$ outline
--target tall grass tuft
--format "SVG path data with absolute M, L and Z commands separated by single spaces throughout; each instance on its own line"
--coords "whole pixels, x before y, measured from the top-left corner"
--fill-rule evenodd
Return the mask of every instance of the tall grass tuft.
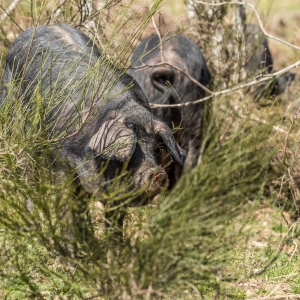
M 187 295 L 192 299 L 204 289 L 222 291 L 222 283 L 228 279 L 226 271 L 234 254 L 233 250 L 242 238 L 243 228 L 247 223 L 248 204 L 265 199 L 264 191 L 269 179 L 269 164 L 276 150 L 269 138 L 277 117 L 271 116 L 267 124 L 259 123 L 254 125 L 247 118 L 227 134 L 222 119 L 235 123 L 239 117 L 216 110 L 223 117 L 211 117 L 208 144 L 200 165 L 189 174 L 185 174 L 171 192 L 164 191 L 149 207 L 127 209 L 124 242 L 114 244 L 109 237 L 110 233 L 104 230 L 102 214 L 95 208 L 98 200 L 78 191 L 75 178 L 76 169 L 70 172 L 58 172 L 59 157 L 55 151 L 55 139 L 49 133 L 44 121 L 51 109 L 60 101 L 66 100 L 64 95 L 50 97 L 51 103 L 44 103 L 38 90 L 26 105 L 14 95 L 18 82 L 8 87 L 8 99 L 0 109 L 0 245 L 1 249 L 0 292 L 4 299 L 153 299 L 158 298 L 181 299 Z M 116 15 L 110 18 L 107 25 L 108 35 L 101 26 L 102 16 L 95 12 L 95 18 L 89 17 L 88 21 L 94 21 L 99 31 L 93 31 L 95 39 L 105 36 L 100 46 L 104 54 L 120 69 L 127 64 L 131 50 L 162 1 L 155 1 L 147 15 L 132 30 L 131 25 L 134 18 L 130 10 L 130 4 L 119 4 L 111 8 Z M 84 28 L 84 19 L 71 18 L 80 7 L 79 2 L 67 2 L 62 6 L 60 15 L 53 9 L 50 20 L 35 2 L 30 2 L 32 14 L 21 25 L 33 25 L 63 20 Z M 141 191 L 134 190 L 124 193 L 124 186 L 117 175 L 111 189 L 102 193 L 107 203 L 118 204 L 108 209 L 125 210 L 124 204 L 137 196 Z M 29 8 L 26 3 L 16 11 L 24 16 Z M 215 99 L 225 105 L 232 99 Z M 106 89 L 112 94 L 114 83 Z M 43 4 L 48 10 L 52 1 Z M 95 72 L 94 66 L 90 66 L 90 71 Z

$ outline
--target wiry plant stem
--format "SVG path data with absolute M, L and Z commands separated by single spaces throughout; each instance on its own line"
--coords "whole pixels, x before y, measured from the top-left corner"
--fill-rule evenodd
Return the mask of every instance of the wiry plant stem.
M 13 1 L 7 9 L 8 10 L 4 10 L 1 6 L 0 8 L 5 12 L 0 16 L 0 24 L 4 21 L 9 14 L 14 10 L 17 5 L 21 0 L 13 0 Z

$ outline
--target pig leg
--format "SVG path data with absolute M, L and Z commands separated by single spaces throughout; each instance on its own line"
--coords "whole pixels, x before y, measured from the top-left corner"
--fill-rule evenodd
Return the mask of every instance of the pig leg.
M 70 169 L 76 171 L 77 174 L 76 183 L 82 187 L 88 194 L 93 195 L 98 195 L 101 188 L 99 184 L 100 179 L 98 173 L 99 171 L 96 162 L 92 153 L 87 153 L 84 158 L 81 157 L 63 149 L 57 149 L 58 154 L 57 158 L 58 168 L 59 168 L 65 171 Z
M 187 157 L 185 161 L 184 168 L 183 172 L 186 173 L 190 171 L 195 165 L 196 160 L 197 162 L 197 158 L 198 150 L 197 152 L 195 148 L 190 148 L 188 152 L 188 153 Z
M 94 229 L 88 204 L 89 200 L 89 196 L 81 187 L 78 179 L 75 179 L 76 184 L 76 188 L 74 192 L 74 196 L 73 201 L 70 205 L 70 210 L 71 218 L 73 226 L 72 239 L 74 241 L 72 244 L 73 256 L 76 257 L 80 256 L 80 248 L 77 246 L 79 245 L 77 241 L 80 241 L 80 244 L 83 244 L 90 249 L 94 249 L 97 244 L 97 241 L 94 235 Z
M 82 186 L 84 190 L 88 192 L 89 194 L 94 195 L 103 203 L 101 196 L 101 178 L 99 178 L 97 165 L 95 159 L 91 159 L 81 162 L 80 158 L 76 160 L 78 166 L 77 170 L 78 178 L 78 183 Z M 105 222 L 105 226 L 108 234 L 107 235 L 110 240 L 115 243 L 119 243 L 123 238 L 122 229 L 125 216 L 126 213 L 121 208 L 110 210 L 108 209 L 118 205 L 116 203 L 106 204 L 106 207 L 104 208 L 105 214 L 104 213 Z M 85 230 L 87 228 L 83 228 L 85 232 L 90 232 L 90 230 Z
M 105 214 L 105 225 L 107 233 L 107 236 L 110 242 L 118 244 L 123 241 L 123 226 L 126 213 L 124 210 L 118 209 L 114 209 L 116 210 L 107 211 Z M 114 206 L 113 202 L 112 204 L 112 208 Z
M 65 204 L 64 211 L 66 226 L 65 236 L 69 242 L 68 251 L 71 257 L 77 257 L 80 253 L 77 242 L 78 241 L 87 245 L 90 249 L 97 244 L 95 240 L 93 224 L 89 209 L 90 193 L 87 192 L 84 187 L 92 188 L 90 182 L 86 178 L 93 167 L 93 161 L 88 161 L 88 163 L 80 163 L 76 169 L 73 165 L 71 169 L 75 169 L 77 172 L 74 177 L 73 182 L 73 196 Z M 63 174 L 66 174 L 70 172 L 70 162 L 65 160 L 60 161 L 58 157 L 55 168 L 58 173 L 60 170 L 60 177 L 67 176 Z M 78 163 L 81 161 L 79 158 L 75 159 L 75 156 L 72 156 L 73 160 L 72 166 L 74 162 Z
M 74 188 L 73 195 L 65 205 L 62 211 L 63 217 L 66 223 L 64 235 L 68 241 L 68 252 L 71 257 L 77 257 L 80 251 L 80 250 L 76 241 L 84 242 L 90 248 L 97 244 L 95 240 L 93 224 L 89 209 L 89 201 L 90 197 L 96 189 L 99 184 L 99 176 L 96 176 L 96 166 L 93 159 L 84 161 L 77 156 L 69 152 L 66 159 L 65 151 L 60 151 L 61 157 L 59 154 L 55 161 L 55 166 L 54 166 L 56 173 L 59 173 L 61 178 L 65 177 L 71 170 L 77 171 L 73 180 Z
M 194 139 L 189 140 L 189 148 L 187 156 L 184 163 L 183 172 L 186 173 L 196 166 L 198 158 L 201 142 L 198 138 L 194 138 Z

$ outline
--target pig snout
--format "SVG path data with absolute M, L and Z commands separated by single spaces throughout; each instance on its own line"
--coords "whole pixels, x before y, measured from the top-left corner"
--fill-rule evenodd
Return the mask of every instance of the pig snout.
M 155 194 L 160 192 L 160 190 L 166 186 L 168 182 L 168 178 L 166 172 L 161 168 L 157 169 L 155 169 L 150 171 L 149 178 L 149 186 L 147 190 L 145 191 L 147 192 Z
M 168 178 L 166 173 L 164 169 L 160 167 L 155 167 L 157 168 L 150 168 L 146 169 L 141 172 L 137 172 L 135 176 L 135 182 L 137 186 L 142 187 L 146 187 L 145 191 L 146 193 L 150 193 L 154 195 L 160 192 L 163 188 L 167 186 L 168 182 Z
M 171 68 L 165 67 L 160 66 L 155 68 L 151 71 L 150 76 L 152 83 L 157 87 L 161 87 L 161 85 L 165 86 L 167 81 L 168 82 L 171 84 L 173 84 L 175 79 L 175 74 L 173 70 Z

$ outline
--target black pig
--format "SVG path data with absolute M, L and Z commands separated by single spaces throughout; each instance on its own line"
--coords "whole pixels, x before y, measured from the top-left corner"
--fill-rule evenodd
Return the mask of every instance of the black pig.
M 6 66 L 2 81 L 4 86 L 13 82 L 19 85 L 15 92 L 15 96 L 26 104 L 34 103 L 34 95 L 41 95 L 45 106 L 52 106 L 44 121 L 48 128 L 49 136 L 55 138 L 59 137 L 59 145 L 56 150 L 61 161 L 65 161 L 69 169 L 76 170 L 80 184 L 87 193 L 101 197 L 101 190 L 107 188 L 111 179 L 115 176 L 117 171 L 122 169 L 122 164 L 127 163 L 135 187 L 145 187 L 147 194 L 157 194 L 167 182 L 167 175 L 163 168 L 158 166 L 155 155 L 155 151 L 161 138 L 175 161 L 183 165 L 184 160 L 184 152 L 176 143 L 169 127 L 154 117 L 147 101 L 141 89 L 129 75 L 120 73 L 98 50 L 92 41 L 82 32 L 67 25 L 59 24 L 28 29 L 18 36 L 11 46 L 6 59 Z M 100 180 L 99 172 L 103 172 L 104 164 L 106 168 Z M 127 88 L 131 83 L 132 89 Z M 9 100 L 7 96 L 5 101 Z
M 245 69 L 247 76 L 258 75 L 258 72 L 265 73 L 271 73 L 273 68 L 273 60 L 268 44 L 267 40 L 260 28 L 260 27 L 254 24 L 246 24 L 245 30 L 246 52 L 246 60 Z
M 191 80 L 186 74 L 192 77 L 202 85 L 207 86 L 210 80 L 210 74 L 205 60 L 200 49 L 196 44 L 186 37 L 182 35 L 178 35 L 173 37 L 167 36 L 163 37 L 164 43 L 159 47 L 160 40 L 158 35 L 153 34 L 140 42 L 133 54 L 131 61 L 133 68 L 129 69 L 129 74 L 133 76 L 141 87 L 150 102 L 160 104 L 173 104 L 183 102 L 183 103 L 193 101 L 203 97 L 205 93 L 204 89 Z M 187 171 L 196 164 L 202 136 L 202 124 L 203 104 L 199 104 L 186 106 L 182 108 L 160 108 L 152 110 L 155 115 L 165 121 L 169 126 L 182 127 L 184 131 L 179 131 L 176 136 L 181 146 L 189 150 L 184 167 Z M 174 165 L 171 167 L 178 170 L 169 173 L 175 183 L 181 173 L 181 169 Z
M 247 60 L 245 65 L 245 69 L 247 77 L 251 77 L 256 76 L 262 74 L 270 74 L 274 71 L 273 66 L 273 58 L 270 51 L 267 39 L 259 26 L 255 24 L 246 24 L 245 34 L 246 46 L 246 54 Z M 254 97 L 257 98 L 268 95 L 279 95 L 285 92 L 295 78 L 295 73 L 287 72 L 276 79 L 270 83 L 264 83 L 258 87 L 256 86 L 253 92 Z

